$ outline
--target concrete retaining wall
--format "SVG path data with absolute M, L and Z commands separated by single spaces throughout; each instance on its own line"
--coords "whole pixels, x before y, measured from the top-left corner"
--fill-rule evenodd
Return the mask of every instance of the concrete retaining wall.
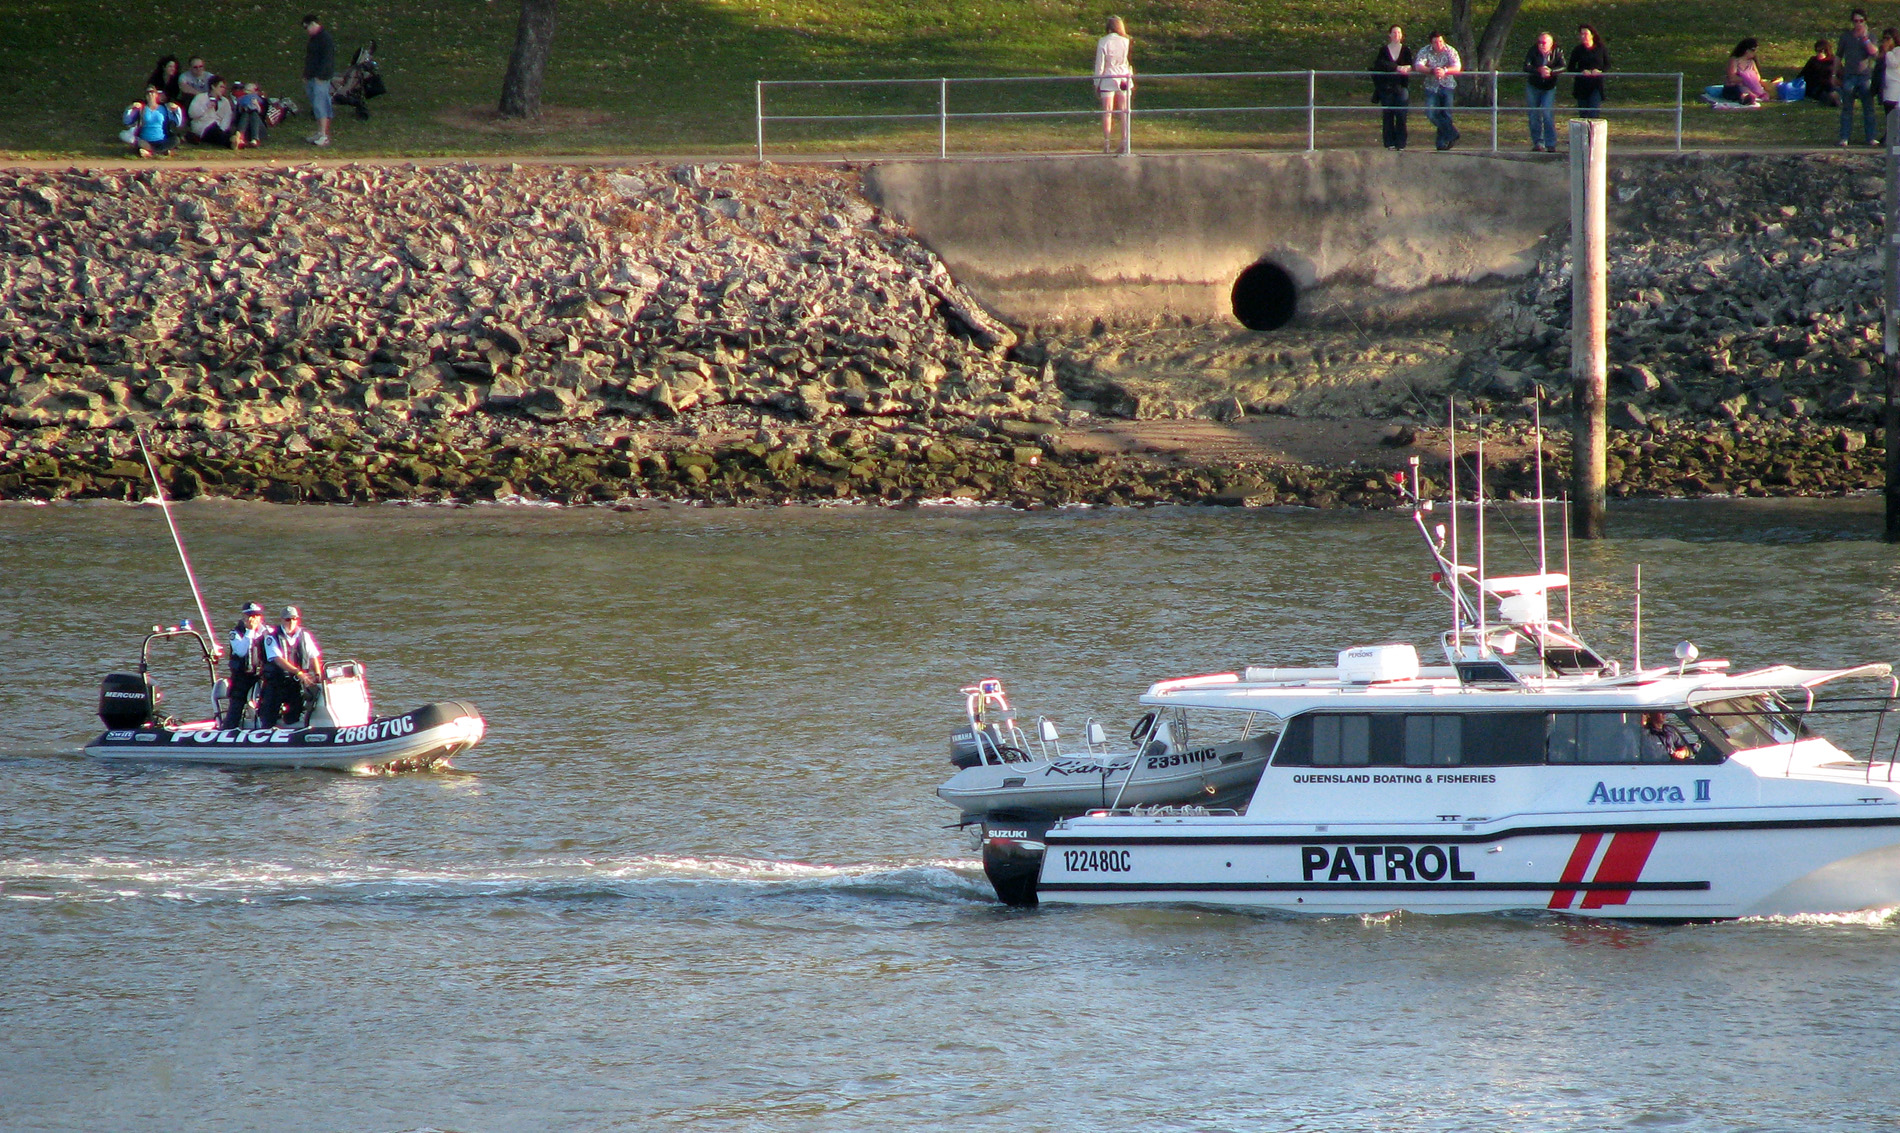
M 1238 154 L 885 162 L 865 170 L 871 199 L 913 227 L 963 283 L 1005 318 L 1021 323 L 1138 319 L 1167 315 L 1233 320 L 1232 291 L 1240 272 L 1262 259 L 1282 266 L 1298 286 L 1300 322 L 1430 322 L 1471 317 L 1492 304 L 1499 286 L 1530 271 L 1545 234 L 1567 232 L 1568 186 L 1566 163 L 1457 153 L 1329 151 L 1310 154 Z

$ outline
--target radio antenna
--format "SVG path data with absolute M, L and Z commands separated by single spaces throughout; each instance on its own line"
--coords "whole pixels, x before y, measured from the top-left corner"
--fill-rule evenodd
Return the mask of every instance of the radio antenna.
M 138 442 L 153 483 L 157 499 L 163 513 L 182 564 L 207 636 L 212 641 L 214 655 L 221 651 L 209 613 L 177 525 L 170 509 L 169 501 L 142 429 L 136 432 Z

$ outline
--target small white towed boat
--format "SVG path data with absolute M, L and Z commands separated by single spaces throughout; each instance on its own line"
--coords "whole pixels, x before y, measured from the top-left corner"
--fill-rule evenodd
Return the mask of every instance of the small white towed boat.
M 144 640 L 138 674 L 109 674 L 102 683 L 99 714 L 108 729 L 84 748 L 86 755 L 99 759 L 189 763 L 266 768 L 318 768 L 365 774 L 449 768 L 453 757 L 473 747 L 485 735 L 485 722 L 475 705 L 460 701 L 436 702 L 397 716 L 374 717 L 364 667 L 357 661 L 328 662 L 308 716 L 296 726 L 220 728 L 227 682 L 215 678 L 215 657 L 206 635 L 188 627 L 157 629 Z M 194 640 L 212 678 L 212 717 L 190 722 L 177 722 L 162 713 L 164 695 L 149 673 L 149 654 L 153 641 Z
M 969 726 L 952 736 L 952 762 L 961 769 L 937 789 L 940 797 L 960 809 L 965 824 L 987 821 L 1052 820 L 1101 808 L 1165 806 L 1194 803 L 1216 805 L 1244 798 L 1252 790 L 1268 760 L 1274 736 L 1263 731 L 1250 734 L 1247 725 L 1202 737 L 1180 713 L 1166 720 L 1152 712 L 1142 717 L 1131 732 L 1129 749 L 1113 750 L 1100 724 L 1087 722 L 1082 750 L 1064 752 L 1056 725 L 1038 717 L 1033 741 L 1024 735 L 999 680 L 987 679 L 963 689 Z

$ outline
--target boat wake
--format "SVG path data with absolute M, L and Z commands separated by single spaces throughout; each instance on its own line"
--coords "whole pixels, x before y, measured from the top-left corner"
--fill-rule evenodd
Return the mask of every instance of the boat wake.
M 1855 926 L 1885 928 L 1900 926 L 1900 906 L 1891 908 L 1844 913 L 1787 915 L 1742 918 L 1736 923 L 1745 924 L 1791 925 L 1798 926 Z
M 654 899 L 674 892 L 736 898 L 806 895 L 950 903 L 992 903 L 979 862 L 923 859 L 885 863 L 826 865 L 747 858 L 639 855 L 622 858 L 547 859 L 524 863 L 478 864 L 433 868 L 394 864 L 347 862 L 294 864 L 237 860 L 194 862 L 105 859 L 0 862 L 0 901 L 93 903 L 148 900 L 189 903 L 444 901 L 466 899 L 519 900 Z

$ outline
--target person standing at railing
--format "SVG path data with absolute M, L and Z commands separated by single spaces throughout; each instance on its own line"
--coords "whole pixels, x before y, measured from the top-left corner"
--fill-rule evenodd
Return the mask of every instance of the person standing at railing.
M 1526 76 L 1526 91 L 1532 152 L 1556 153 L 1557 141 L 1554 120 L 1554 96 L 1560 75 L 1565 69 L 1565 57 L 1555 46 L 1554 37 L 1550 32 L 1539 33 L 1522 66 Z
M 1877 53 L 1864 10 L 1853 9 L 1850 27 L 1839 39 L 1835 52 L 1840 93 L 1839 147 L 1850 146 L 1852 134 L 1853 106 L 1856 99 L 1861 101 L 1864 142 L 1875 145 L 1876 133 L 1874 104 L 1875 92 L 1871 82 L 1873 65 Z
M 1462 70 L 1461 59 L 1456 49 L 1447 44 L 1442 32 L 1433 32 L 1428 45 L 1414 54 L 1413 71 L 1426 74 L 1423 83 L 1428 107 L 1426 115 L 1436 129 L 1435 149 L 1442 152 L 1451 149 L 1461 134 L 1453 124 L 1451 108 L 1454 104 L 1457 76 Z
M 1117 15 L 1106 20 L 1106 33 L 1097 42 L 1094 67 L 1095 87 L 1103 106 L 1104 153 L 1115 153 L 1114 127 L 1117 116 L 1122 119 L 1123 149 L 1131 149 L 1130 125 L 1133 72 L 1129 57 L 1131 43 L 1123 19 Z
M 1604 96 L 1604 75 L 1610 65 L 1607 49 L 1595 28 L 1589 25 L 1580 25 L 1578 29 L 1579 42 L 1570 54 L 1567 70 L 1576 76 L 1573 83 L 1573 96 L 1579 109 L 1579 118 L 1599 118 Z
M 1385 108 L 1382 113 L 1382 139 L 1385 149 L 1403 150 L 1407 143 L 1407 123 L 1409 100 L 1409 75 L 1413 69 L 1414 53 L 1405 45 L 1403 28 L 1397 24 L 1389 28 L 1387 41 L 1375 54 L 1372 64 L 1374 102 Z

